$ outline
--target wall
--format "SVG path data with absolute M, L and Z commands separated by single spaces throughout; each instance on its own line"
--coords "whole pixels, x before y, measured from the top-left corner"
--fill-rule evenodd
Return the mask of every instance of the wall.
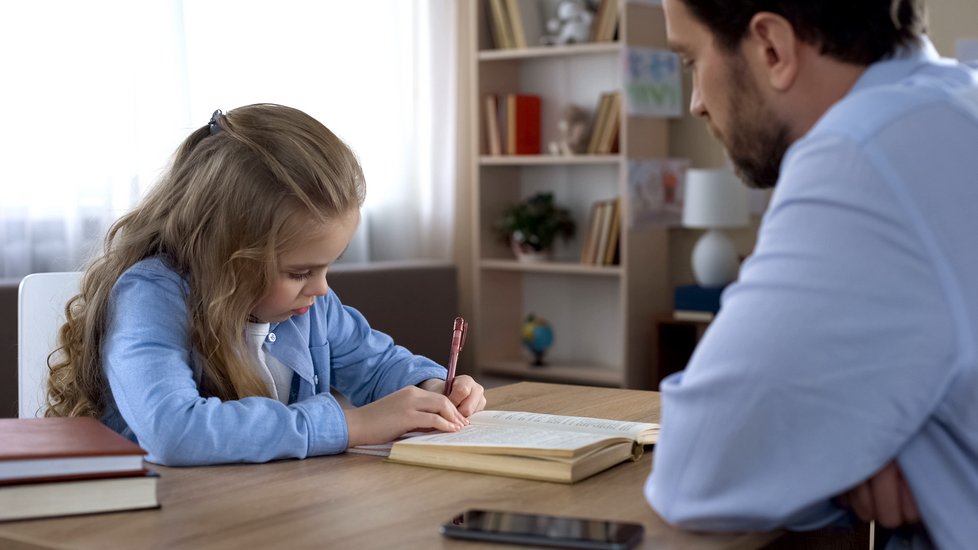
M 944 56 L 953 57 L 955 53 L 955 43 L 958 38 L 969 38 L 978 39 L 978 3 L 974 0 L 928 0 L 928 22 L 929 34 L 939 52 Z

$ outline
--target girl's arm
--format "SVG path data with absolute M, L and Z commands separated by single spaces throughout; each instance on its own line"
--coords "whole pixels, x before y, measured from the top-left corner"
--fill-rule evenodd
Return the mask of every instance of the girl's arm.
M 114 288 L 110 303 L 108 324 L 103 345 L 103 362 L 114 404 L 141 446 L 149 453 L 148 460 L 167 465 L 196 465 L 241 462 L 263 462 L 275 459 L 337 453 L 346 450 L 348 436 L 342 408 L 327 391 L 289 406 L 270 398 L 252 397 L 231 401 L 201 395 L 193 374 L 193 359 L 189 345 L 184 281 L 157 260 L 148 260 L 136 265 L 121 277 Z

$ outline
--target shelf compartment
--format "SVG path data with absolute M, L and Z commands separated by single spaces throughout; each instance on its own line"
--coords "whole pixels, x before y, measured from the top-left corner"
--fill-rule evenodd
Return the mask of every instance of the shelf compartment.
M 622 312 L 618 305 L 621 294 L 622 279 L 614 277 L 582 277 L 576 274 L 562 274 L 484 269 L 479 271 L 481 280 L 479 325 L 472 324 L 478 338 L 479 364 L 514 363 L 528 362 L 531 354 L 522 346 L 521 331 L 526 318 L 531 313 L 548 321 L 552 327 L 554 338 L 553 344 L 547 352 L 547 359 L 555 364 L 594 365 L 616 367 L 624 365 L 623 351 L 625 332 Z
M 577 226 L 576 235 L 568 240 L 558 239 L 554 249 L 553 263 L 568 264 L 576 266 L 569 271 L 578 272 L 577 267 L 587 267 L 577 263 L 581 255 L 581 249 L 587 230 L 592 205 L 599 200 L 606 200 L 619 195 L 618 181 L 622 164 L 616 163 L 589 163 L 575 164 L 537 164 L 521 166 L 510 164 L 494 164 L 481 166 L 478 188 L 478 205 L 480 221 L 480 257 L 484 260 L 513 260 L 513 254 L 508 243 L 494 232 L 493 225 L 504 211 L 518 202 L 538 192 L 552 192 L 558 205 L 569 210 Z M 505 263 L 500 268 L 515 269 Z M 568 271 L 563 268 L 552 268 L 559 272 Z

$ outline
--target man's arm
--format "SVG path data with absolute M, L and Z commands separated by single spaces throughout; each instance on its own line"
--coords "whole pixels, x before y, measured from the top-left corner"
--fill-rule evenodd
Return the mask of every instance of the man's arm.
M 841 138 L 825 138 L 791 154 L 760 233 L 755 252 L 744 265 L 739 278 L 724 294 L 722 310 L 705 334 L 685 372 L 666 379 L 661 386 L 663 406 L 662 429 L 646 491 L 651 503 L 667 521 L 695 529 L 729 530 L 820 527 L 847 515 L 832 499 L 864 481 L 893 459 L 926 421 L 939 400 L 953 364 L 954 345 L 946 297 L 933 271 L 936 260 L 907 220 L 912 219 L 860 148 Z

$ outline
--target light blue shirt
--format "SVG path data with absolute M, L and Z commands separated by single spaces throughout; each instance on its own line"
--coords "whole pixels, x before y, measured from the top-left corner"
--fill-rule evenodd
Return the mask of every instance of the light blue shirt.
M 334 291 L 317 298 L 309 313 L 272 325 L 264 349 L 295 372 L 289 405 L 272 398 L 252 397 L 228 401 L 201 395 L 198 386 L 200 373 L 197 352 L 190 349 L 185 296 L 188 290 L 186 281 L 157 258 L 136 263 L 119 278 L 110 296 L 108 324 L 103 345 L 103 365 L 109 383 L 108 408 L 102 419 L 107 425 L 137 442 L 148 454 L 148 460 L 167 465 L 196 465 L 237 462 L 263 462 L 275 459 L 341 453 L 349 446 L 344 410 L 330 392 L 332 385 L 356 406 L 370 403 L 399 389 L 431 378 L 445 378 L 445 368 L 394 344 L 389 336 L 371 329 L 359 311 L 342 305 Z
M 904 473 L 934 543 L 941 548 L 967 548 L 978 544 L 978 161 L 978 74 L 966 67 L 940 58 L 926 39 L 921 47 L 869 67 L 846 97 L 831 108 L 807 135 L 793 144 L 783 160 L 780 179 L 760 228 L 755 251 L 742 267 L 738 280 L 724 292 L 721 311 L 702 339 L 685 371 L 669 377 L 662 383 L 662 429 L 645 495 L 666 521 L 691 529 L 724 530 L 812 529 L 845 519 L 847 514 L 830 499 L 863 481 L 895 457 Z M 926 535 L 915 540 L 927 546 Z

